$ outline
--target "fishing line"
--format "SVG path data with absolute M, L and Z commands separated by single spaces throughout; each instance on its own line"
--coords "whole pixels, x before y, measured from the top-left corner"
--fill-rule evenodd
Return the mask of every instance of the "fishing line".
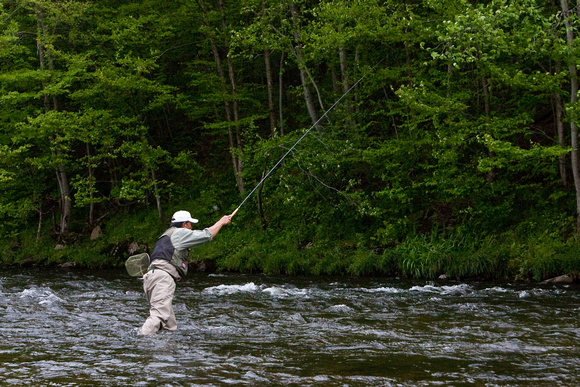
M 321 120 L 347 95 L 369 74 L 381 63 L 388 57 L 386 56 L 378 62 L 366 73 L 345 92 L 324 114 L 302 135 L 294 144 L 280 159 L 260 181 L 233 212 L 230 216 L 233 217 L 240 208 L 251 196 L 256 190 L 273 172 L 281 163 L 294 149 L 309 133 L 312 129 L 316 127 Z

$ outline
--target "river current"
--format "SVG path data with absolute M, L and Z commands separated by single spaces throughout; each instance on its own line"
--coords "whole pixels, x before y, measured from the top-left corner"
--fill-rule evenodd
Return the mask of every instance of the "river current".
M 179 330 L 145 337 L 136 334 L 148 314 L 148 305 L 143 295 L 140 281 L 128 276 L 123 269 L 94 272 L 71 270 L 5 269 L 0 277 L 0 385 L 69 386 L 97 385 L 134 386 L 252 385 L 315 386 L 410 386 L 444 385 L 507 386 L 580 386 L 580 289 L 576 285 L 548 286 L 476 282 L 414 282 L 385 278 L 305 278 L 215 274 L 192 274 L 177 285 L 174 307 Z

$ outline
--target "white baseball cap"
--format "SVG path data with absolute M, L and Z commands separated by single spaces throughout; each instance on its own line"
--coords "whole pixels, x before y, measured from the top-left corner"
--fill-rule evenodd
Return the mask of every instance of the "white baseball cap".
M 181 210 L 174 213 L 171 220 L 172 223 L 183 222 L 189 222 L 196 223 L 199 221 L 196 219 L 192 218 L 190 212 L 182 210 Z

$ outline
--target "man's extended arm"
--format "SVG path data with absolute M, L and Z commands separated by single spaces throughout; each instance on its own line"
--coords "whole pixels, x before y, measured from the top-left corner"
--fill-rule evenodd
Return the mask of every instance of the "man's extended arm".
M 223 226 L 231 223 L 231 221 L 232 215 L 224 215 L 221 219 L 216 222 L 215 224 L 208 228 L 212 236 L 212 238 L 215 237 L 222 227 Z

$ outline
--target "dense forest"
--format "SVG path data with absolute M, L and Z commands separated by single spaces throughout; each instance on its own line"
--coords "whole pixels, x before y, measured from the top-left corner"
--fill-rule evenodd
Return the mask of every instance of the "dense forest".
M 580 162 L 578 158 L 578 66 L 580 62 L 580 2 L 537 0 L 140 0 L 1 0 L 0 21 L 0 261 L 6 265 L 74 263 L 85 267 L 120 267 L 133 251 L 149 251 L 176 209 L 190 210 L 204 228 L 235 209 L 256 186 L 256 190 L 214 242 L 195 248 L 195 264 L 204 269 L 298 275 L 389 275 L 422 278 L 439 277 L 538 280 L 565 273 L 576 275 L 580 269 Z M 288 155 L 262 184 L 258 184 L 288 151 Z M 312 129 L 293 150 L 294 143 Z

